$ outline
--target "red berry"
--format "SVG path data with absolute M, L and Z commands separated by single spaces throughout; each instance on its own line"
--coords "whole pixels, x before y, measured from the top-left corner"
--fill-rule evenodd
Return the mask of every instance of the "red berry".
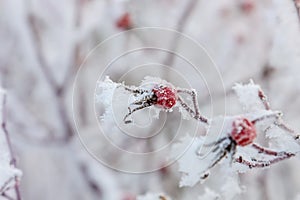
M 233 129 L 231 133 L 231 138 L 240 146 L 245 146 L 253 142 L 253 141 L 256 137 L 256 129 L 253 123 L 247 119 L 245 118 L 239 118 L 235 120 L 234 119 L 233 125 L 232 123 Z
M 156 105 L 161 106 L 165 109 L 169 109 L 173 107 L 176 103 L 177 98 L 175 90 L 169 87 L 157 87 L 152 90 L 157 99 L 156 101 Z
M 126 13 L 121 16 L 116 23 L 117 27 L 121 29 L 130 29 L 132 27 L 130 14 L 126 12 Z
M 255 5 L 253 1 L 251 0 L 247 0 L 243 1 L 240 5 L 240 9 L 247 14 L 251 13 L 254 9 L 255 7 Z

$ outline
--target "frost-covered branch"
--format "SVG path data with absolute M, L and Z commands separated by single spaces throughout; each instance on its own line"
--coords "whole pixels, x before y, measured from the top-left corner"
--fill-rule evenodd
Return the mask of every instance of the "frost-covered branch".
M 159 78 L 149 77 L 145 77 L 140 86 L 127 86 L 123 84 L 119 83 L 115 83 L 107 77 L 104 81 L 99 81 L 98 88 L 100 91 L 96 96 L 98 102 L 105 102 L 105 106 L 108 108 L 112 106 L 111 103 L 113 102 L 112 98 L 115 91 L 122 92 L 117 89 L 122 89 L 128 92 L 133 95 L 133 99 L 128 106 L 128 113 L 124 116 L 123 120 L 125 124 L 133 123 L 133 119 L 127 119 L 133 115 L 136 112 L 149 107 L 156 107 L 158 111 L 172 112 L 174 108 L 178 108 L 184 118 L 188 117 L 189 118 L 191 117 L 205 124 L 208 124 L 208 119 L 200 114 L 197 99 L 197 94 L 195 90 L 184 89 L 175 87 L 170 83 Z M 180 93 L 186 93 L 192 97 L 193 110 L 180 95 Z
M 247 169 L 267 167 L 271 165 L 295 156 L 299 151 L 300 147 L 295 140 L 299 136 L 291 137 L 289 133 L 296 133 L 292 129 L 288 128 L 281 120 L 282 113 L 278 111 L 272 111 L 266 96 L 259 86 L 250 81 L 250 83 L 245 85 L 237 84 L 233 88 L 237 95 L 240 102 L 244 109 L 245 113 L 235 116 L 228 116 L 212 119 L 211 127 L 208 131 L 206 138 L 203 136 L 195 138 L 188 136 L 183 138 L 181 142 L 173 146 L 173 156 L 178 155 L 178 152 L 183 151 L 189 143 L 194 140 L 192 145 L 183 157 L 179 158 L 179 171 L 184 173 L 179 186 L 194 186 L 198 181 L 202 182 L 209 177 L 210 170 L 223 160 L 228 160 L 233 169 L 239 172 L 245 172 Z M 261 146 L 254 141 L 259 133 L 258 124 L 267 126 L 268 130 L 265 136 L 273 140 L 278 140 L 277 143 L 281 144 L 279 149 L 271 149 Z M 279 130 L 274 130 L 269 126 L 275 126 Z M 192 161 L 194 166 L 188 164 Z M 247 167 L 246 169 L 242 165 Z M 221 129 L 217 127 L 222 127 Z
M 233 88 L 237 96 L 240 103 L 243 107 L 244 113 L 232 116 L 222 116 L 211 119 L 207 119 L 200 114 L 199 107 L 195 90 L 176 88 L 172 84 L 158 78 L 146 77 L 138 87 L 134 86 L 127 86 L 122 83 L 115 83 L 107 77 L 104 81 L 100 81 L 98 87 L 99 91 L 96 95 L 97 100 L 105 105 L 106 111 L 102 118 L 104 120 L 109 117 L 113 113 L 112 104 L 114 98 L 118 98 L 117 102 L 126 97 L 114 96 L 118 93 L 128 94 L 133 95 L 129 102 L 128 111 L 123 120 L 125 124 L 133 122 L 134 121 L 128 118 L 136 112 L 148 107 L 157 107 L 159 111 L 172 111 L 173 108 L 178 107 L 184 119 L 194 119 L 205 124 L 209 124 L 207 135 L 194 138 L 188 135 L 172 147 L 172 157 L 176 158 L 182 151 L 186 153 L 178 159 L 179 165 L 179 171 L 183 173 L 179 186 L 193 186 L 199 182 L 204 182 L 210 175 L 210 170 L 214 170 L 218 165 L 222 168 L 229 166 L 230 173 L 237 172 L 244 172 L 253 168 L 261 168 L 266 167 L 295 156 L 299 152 L 300 146 L 295 140 L 298 136 L 292 137 L 290 133 L 296 133 L 282 122 L 282 113 L 279 111 L 273 111 L 267 97 L 261 88 L 252 81 L 248 84 L 236 84 Z M 263 134 L 271 140 L 279 140 L 281 147 L 276 147 L 272 148 L 264 147 L 256 143 L 257 134 Z M 185 93 L 191 97 L 190 105 L 178 94 Z M 277 127 L 279 132 L 285 136 L 275 133 L 273 126 Z M 261 125 L 267 126 L 266 131 L 261 131 Z M 229 165 L 222 164 L 226 161 Z M 230 183 L 235 181 L 231 178 Z

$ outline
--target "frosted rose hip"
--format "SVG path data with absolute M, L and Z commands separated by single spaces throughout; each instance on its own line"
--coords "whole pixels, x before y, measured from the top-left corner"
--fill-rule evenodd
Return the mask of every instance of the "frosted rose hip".
M 253 142 L 253 141 L 256 137 L 256 130 L 254 125 L 252 122 L 245 118 L 239 118 L 233 121 L 233 129 L 231 133 L 231 138 L 240 146 L 245 146 Z
M 157 87 L 159 88 L 155 88 L 152 90 L 157 99 L 156 101 L 156 105 L 162 106 L 163 108 L 168 109 L 172 108 L 176 103 L 177 97 L 176 98 L 176 93 L 172 88 L 168 87 Z

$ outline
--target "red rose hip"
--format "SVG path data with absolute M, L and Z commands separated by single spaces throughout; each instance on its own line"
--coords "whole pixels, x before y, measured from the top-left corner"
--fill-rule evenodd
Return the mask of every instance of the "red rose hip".
M 237 145 L 241 146 L 245 146 L 252 143 L 256 137 L 257 136 L 256 129 L 253 123 L 247 119 L 245 118 L 239 118 L 235 120 L 234 121 L 232 125 L 233 127 L 231 134 L 231 138 L 235 141 Z
M 121 29 L 127 30 L 131 28 L 132 26 L 130 14 L 126 12 L 126 13 L 121 16 L 116 23 L 116 26 Z
M 169 87 L 157 87 L 152 90 L 157 99 L 156 100 L 155 105 L 157 105 L 163 107 L 165 109 L 169 109 L 173 107 L 176 103 L 177 98 L 175 90 Z

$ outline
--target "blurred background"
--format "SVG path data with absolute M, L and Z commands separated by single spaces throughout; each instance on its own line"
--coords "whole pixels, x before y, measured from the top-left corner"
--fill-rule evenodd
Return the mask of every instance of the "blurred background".
M 7 90 L 7 126 L 17 158 L 17 164 L 23 173 L 20 186 L 23 199 L 32 200 L 90 200 L 94 199 L 113 200 L 135 200 L 136 196 L 151 192 L 164 192 L 174 199 L 195 199 L 204 192 L 206 185 L 198 185 L 192 188 L 178 188 L 180 177 L 177 164 L 165 166 L 164 158 L 168 156 L 168 152 L 161 153 L 159 157 L 148 158 L 144 160 L 126 156 L 110 150 L 106 140 L 99 138 L 99 128 L 95 120 L 92 89 L 95 89 L 96 81 L 108 75 L 115 81 L 124 81 L 130 85 L 138 85 L 146 75 L 157 76 L 170 82 L 177 86 L 197 89 L 202 114 L 210 117 L 222 114 L 237 114 L 241 109 L 231 91 L 233 84 L 237 82 L 247 82 L 252 79 L 261 86 L 269 98 L 273 109 L 283 111 L 285 121 L 296 130 L 300 130 L 299 118 L 300 104 L 300 31 L 299 11 L 300 3 L 296 0 L 225 0 L 213 1 L 191 0 L 184 1 L 176 0 L 64 0 L 60 1 L 42 0 L 0 0 L 0 76 L 1 86 Z M 299 157 L 275 165 L 266 170 L 255 170 L 240 176 L 240 184 L 245 186 L 245 191 L 235 199 L 300 199 Z M 114 138 L 124 149 L 136 152 L 143 152 L 155 149 L 172 140 L 172 133 L 176 132 L 180 114 L 175 112 L 159 116 L 166 121 L 159 137 L 139 143 L 135 140 L 129 140 L 127 136 L 119 137 L 114 131 L 113 124 L 103 129 L 110 130 Z M 105 156 L 104 161 L 109 165 L 103 165 L 91 156 L 79 139 L 78 132 L 85 145 Z M 112 164 L 123 171 L 130 171 L 137 166 L 153 172 L 137 174 L 121 172 L 108 166 Z M 156 120 L 149 129 L 133 129 L 133 134 L 141 130 L 151 131 L 160 121 Z M 196 125 L 185 122 L 181 136 L 185 134 L 185 130 Z M 76 115 L 77 130 L 72 116 L 75 111 Z M 100 105 L 97 116 L 104 112 Z M 156 47 L 140 50 L 135 49 L 141 47 Z M 156 50 L 160 48 L 170 51 Z

